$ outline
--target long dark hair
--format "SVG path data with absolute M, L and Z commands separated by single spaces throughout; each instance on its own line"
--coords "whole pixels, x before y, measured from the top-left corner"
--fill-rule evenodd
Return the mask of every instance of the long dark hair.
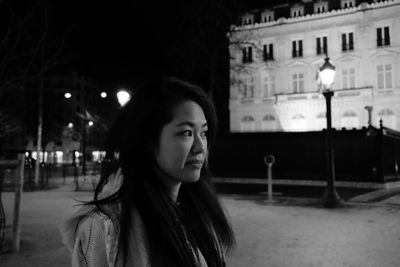
M 163 127 L 173 119 L 175 107 L 184 101 L 189 100 L 196 102 L 203 110 L 208 126 L 208 146 L 215 140 L 217 123 L 215 110 L 212 103 L 201 88 L 176 78 L 160 78 L 146 84 L 134 94 L 132 99 L 122 110 L 110 134 L 106 149 L 106 164 L 100 181 L 96 188 L 93 203 L 108 216 L 103 204 L 112 203 L 121 203 L 121 213 L 118 219 L 120 226 L 120 247 L 126 259 L 129 237 L 128 233 L 134 219 L 130 216 L 133 207 L 137 210 L 141 217 L 146 231 L 150 261 L 153 266 L 196 266 L 196 260 L 191 246 L 199 248 L 209 267 L 220 267 L 225 266 L 222 249 L 228 250 L 234 245 L 234 235 L 232 229 L 220 204 L 210 179 L 210 175 L 206 163 L 202 168 L 200 178 L 197 182 L 193 183 L 182 184 L 178 197 L 179 207 L 173 202 L 166 187 L 159 178 L 159 171 L 154 158 L 154 147 L 158 145 L 159 136 Z M 108 175 L 121 166 L 124 178 L 122 185 L 115 193 L 100 200 L 99 195 L 107 181 Z

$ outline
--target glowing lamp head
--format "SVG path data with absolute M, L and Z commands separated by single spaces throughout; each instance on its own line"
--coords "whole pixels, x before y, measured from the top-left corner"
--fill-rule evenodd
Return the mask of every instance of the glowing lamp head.
M 71 96 L 71 93 L 68 92 L 64 94 L 64 97 L 67 99 L 71 98 L 72 94 Z
M 321 81 L 325 88 L 328 89 L 330 88 L 333 83 L 335 75 L 335 66 L 332 65 L 329 61 L 329 57 L 327 57 L 326 56 L 325 61 L 322 67 L 320 67 L 320 75 Z
M 117 94 L 118 101 L 120 105 L 120 106 L 124 106 L 130 99 L 131 97 L 130 93 L 125 90 L 120 90 Z
M 102 97 L 100 98 L 106 98 L 107 97 L 107 93 L 105 92 L 101 92 L 100 96 Z

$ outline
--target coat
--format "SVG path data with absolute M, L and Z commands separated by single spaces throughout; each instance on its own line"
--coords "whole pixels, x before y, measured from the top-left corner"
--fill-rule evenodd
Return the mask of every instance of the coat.
M 119 227 L 118 218 L 120 211 L 120 205 L 115 203 L 111 203 L 102 206 L 109 216 L 99 211 L 97 207 L 90 205 L 83 206 L 71 217 L 64 222 L 60 227 L 63 243 L 67 246 L 72 254 L 72 267 L 119 267 L 123 266 L 123 257 L 122 253 L 118 253 L 119 243 Z M 127 258 L 127 266 L 144 267 L 150 267 L 149 253 L 147 249 L 147 245 L 146 230 L 142 218 L 136 209 L 132 209 L 132 216 L 133 219 L 130 233 L 129 254 Z M 116 190 L 120 186 L 122 178 L 119 170 L 117 173 L 104 188 L 100 198 L 108 195 Z M 207 267 L 206 261 L 200 251 L 198 250 L 199 260 L 199 267 Z

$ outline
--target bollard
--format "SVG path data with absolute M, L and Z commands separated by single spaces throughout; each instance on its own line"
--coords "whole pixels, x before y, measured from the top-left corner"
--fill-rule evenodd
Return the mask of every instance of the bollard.
M 272 165 L 273 165 L 275 161 L 275 157 L 272 155 L 266 155 L 268 156 L 264 156 L 264 162 L 267 166 L 268 188 L 268 201 L 271 202 L 273 201 L 273 197 L 272 182 Z
M 14 211 L 13 225 L 12 246 L 13 251 L 18 252 L 19 252 L 20 248 L 21 223 L 20 216 L 20 208 L 22 196 L 24 179 L 24 155 L 22 154 L 18 154 L 18 161 L 17 172 L 15 192 Z

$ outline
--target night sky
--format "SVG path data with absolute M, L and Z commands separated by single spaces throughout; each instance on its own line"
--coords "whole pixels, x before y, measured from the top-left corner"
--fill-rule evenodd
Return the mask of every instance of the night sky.
M 149 74 L 176 74 L 173 69 L 177 62 L 172 62 L 181 60 L 183 64 L 199 64 L 197 72 L 206 74 L 202 55 L 195 58 L 196 50 L 196 45 L 189 42 L 197 37 L 191 28 L 192 18 L 198 15 L 196 9 L 201 6 L 211 5 L 225 0 L 161 1 L 166 3 L 158 3 L 146 1 L 95 1 L 60 0 L 56 1 L 48 1 L 54 20 L 54 26 L 59 35 L 70 29 L 67 48 L 74 55 L 68 67 L 101 82 L 113 86 L 126 83 L 132 83 L 139 78 Z M 256 5 L 257 1 L 228 0 L 225 9 L 238 9 Z M 187 50 L 180 53 L 175 51 L 176 57 L 170 50 L 180 45 Z M 214 40 L 220 44 L 209 44 L 211 48 L 221 44 L 222 40 Z M 208 11 L 201 15 L 206 17 L 213 9 L 208 7 Z M 211 23 L 201 30 L 207 30 L 214 27 Z M 229 21 L 234 21 L 233 17 L 220 18 Z M 230 15 L 235 12 L 226 10 Z M 194 62 L 189 62 L 192 57 Z M 203 76 L 197 79 L 205 79 Z
M 78 72 L 104 83 L 130 83 L 138 76 L 149 67 L 149 61 L 150 57 L 146 60 L 146 56 L 152 50 L 153 42 L 150 38 L 153 31 L 153 22 L 151 28 L 146 26 L 143 19 L 143 10 L 138 10 L 136 6 L 127 2 L 79 1 L 65 1 L 63 0 L 54 5 L 54 19 L 58 34 L 61 35 L 70 29 L 66 48 L 73 56 L 71 61 L 68 65 L 69 69 L 74 69 Z
M 226 58 L 228 45 L 225 36 L 230 24 L 234 23 L 240 11 L 261 7 L 261 0 L 176 0 L 156 2 L 152 1 L 129 1 L 59 0 L 55 1 L 47 0 L 23 0 L 19 1 L 3 0 L 0 4 L 11 6 L 13 11 L 21 14 L 28 11 L 39 4 L 47 15 L 47 21 L 55 41 L 62 39 L 66 32 L 68 33 L 60 58 L 62 63 L 58 65 L 58 70 L 75 71 L 108 86 L 117 86 L 125 83 L 129 84 L 141 77 L 151 74 L 173 75 L 189 69 L 191 73 L 182 76 L 193 77 L 195 72 L 199 81 L 206 80 L 209 75 L 207 57 L 216 50 Z M 217 63 L 224 65 L 220 69 L 227 69 L 223 75 L 227 75 L 229 64 L 224 58 Z

